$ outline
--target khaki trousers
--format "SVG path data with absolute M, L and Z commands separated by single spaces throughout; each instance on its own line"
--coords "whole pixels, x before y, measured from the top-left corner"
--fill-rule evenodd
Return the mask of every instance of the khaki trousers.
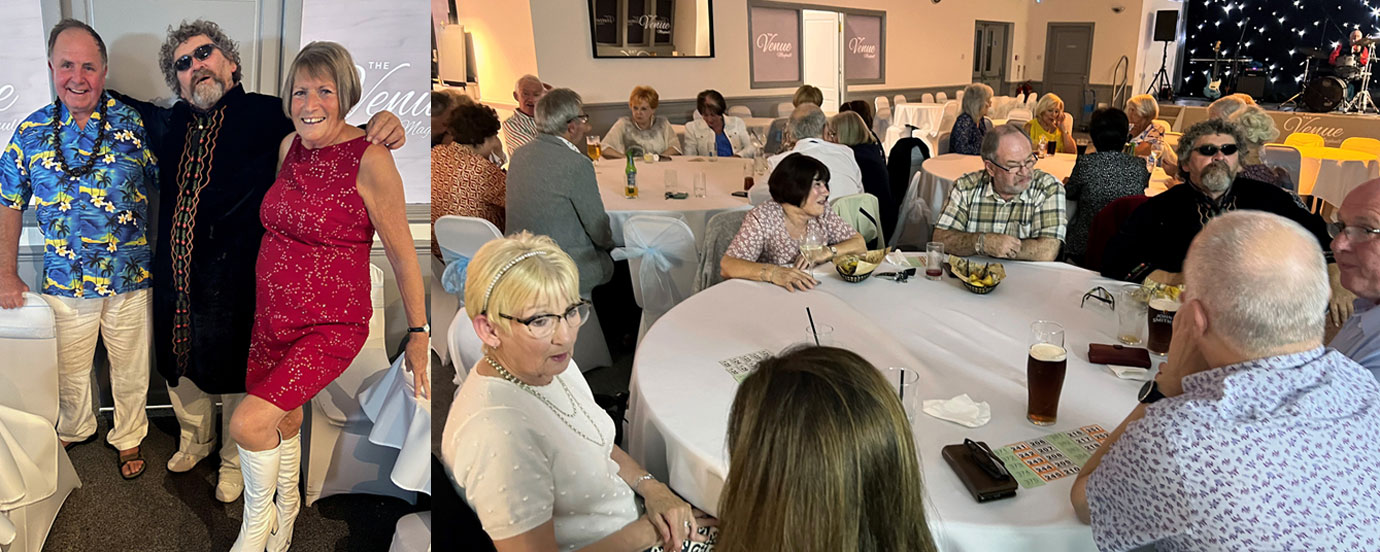
M 113 296 L 84 299 L 42 295 L 55 313 L 59 367 L 59 415 L 57 430 L 60 439 L 67 442 L 82 441 L 95 433 L 97 425 L 92 386 L 93 358 L 98 336 L 103 338 L 110 360 L 110 377 L 114 402 L 114 424 L 106 437 L 108 443 L 118 449 L 125 450 L 138 446 L 147 433 L 148 424 L 146 409 L 150 364 L 151 292 L 148 288 Z
M 191 379 L 183 377 L 177 387 L 168 386 L 170 399 L 180 427 L 179 451 L 201 457 L 208 456 L 213 449 L 216 437 L 215 418 L 215 403 L 218 398 L 222 404 L 222 418 L 220 426 L 221 443 L 220 452 L 220 470 L 222 474 L 239 471 L 239 457 L 236 444 L 229 431 L 229 423 L 234 410 L 245 397 L 245 393 L 219 394 L 208 394 L 201 390 Z

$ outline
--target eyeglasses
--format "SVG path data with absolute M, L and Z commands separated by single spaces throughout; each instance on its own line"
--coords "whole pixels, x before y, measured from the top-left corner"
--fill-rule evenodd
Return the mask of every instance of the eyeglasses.
M 964 445 L 971 453 L 974 460 L 982 470 L 995 479 L 1002 482 L 1011 476 L 1001 462 L 985 443 L 981 443 L 965 438 Z
M 1111 308 L 1115 309 L 1115 299 L 1108 290 L 1101 286 L 1097 286 L 1083 295 L 1082 299 L 1080 303 L 1080 308 L 1085 308 L 1087 299 L 1093 299 L 1103 303 Z
M 1200 146 L 1194 149 L 1198 154 L 1209 157 L 1216 155 L 1219 151 L 1224 155 L 1228 156 L 1236 154 L 1240 148 L 1235 144 L 1227 144 L 1220 146 L 1209 144 Z
M 1035 166 L 1038 161 L 1037 155 L 1032 154 L 1027 160 L 1019 165 L 1012 167 L 1007 166 L 988 159 L 987 162 L 1000 169 L 1005 172 L 1030 172 Z
M 198 47 L 190 54 L 184 55 L 178 58 L 173 65 L 174 69 L 179 73 L 188 70 L 191 66 L 193 57 L 199 61 L 203 61 L 207 59 L 213 51 L 217 49 L 216 45 L 212 43 L 208 43 Z
M 1333 238 L 1337 238 L 1344 234 L 1349 240 L 1356 241 L 1365 241 L 1374 238 L 1380 234 L 1380 229 L 1361 226 L 1349 226 L 1341 223 L 1339 226 L 1331 228 L 1329 233 Z
M 533 337 L 543 339 L 550 337 L 555 331 L 559 321 L 563 320 L 572 330 L 580 327 L 588 320 L 591 306 L 589 302 L 583 300 L 571 306 L 562 314 L 541 314 L 532 316 L 525 319 L 521 319 L 499 313 L 500 317 L 525 325 Z
M 570 119 L 571 120 L 567 122 L 578 120 L 583 123 L 587 123 L 589 119 L 589 115 L 582 113 Z

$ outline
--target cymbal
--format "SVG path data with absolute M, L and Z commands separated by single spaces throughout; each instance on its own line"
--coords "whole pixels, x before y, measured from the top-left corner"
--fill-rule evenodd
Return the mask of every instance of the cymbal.
M 1370 37 L 1364 37 L 1353 44 L 1355 45 L 1368 46 L 1373 45 L 1380 41 L 1380 36 L 1374 36 Z
M 1310 47 L 1300 47 L 1298 51 L 1310 57 L 1317 58 L 1326 58 L 1330 57 L 1330 52 L 1320 48 Z

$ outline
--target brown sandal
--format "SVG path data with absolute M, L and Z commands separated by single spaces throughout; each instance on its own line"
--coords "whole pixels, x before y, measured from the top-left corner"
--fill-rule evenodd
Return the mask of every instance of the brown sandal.
M 143 474 L 147 466 L 147 462 L 142 455 L 142 451 L 141 447 L 136 447 L 135 451 L 131 456 L 121 452 L 118 457 L 118 465 L 121 476 L 126 480 L 131 480 L 137 478 Z M 130 474 L 126 474 L 125 467 L 132 462 L 142 462 L 138 470 Z

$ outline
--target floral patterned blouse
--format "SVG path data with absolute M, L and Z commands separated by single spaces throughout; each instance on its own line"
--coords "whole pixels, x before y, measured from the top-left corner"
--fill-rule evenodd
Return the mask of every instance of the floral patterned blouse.
M 789 235 L 786 225 L 785 212 L 782 204 L 775 201 L 767 201 L 750 210 L 724 255 L 746 261 L 784 266 L 792 263 L 800 254 L 799 244 Z M 851 238 L 859 233 L 831 209 L 807 222 L 807 228 L 813 228 L 822 233 L 827 244 L 833 245 Z

